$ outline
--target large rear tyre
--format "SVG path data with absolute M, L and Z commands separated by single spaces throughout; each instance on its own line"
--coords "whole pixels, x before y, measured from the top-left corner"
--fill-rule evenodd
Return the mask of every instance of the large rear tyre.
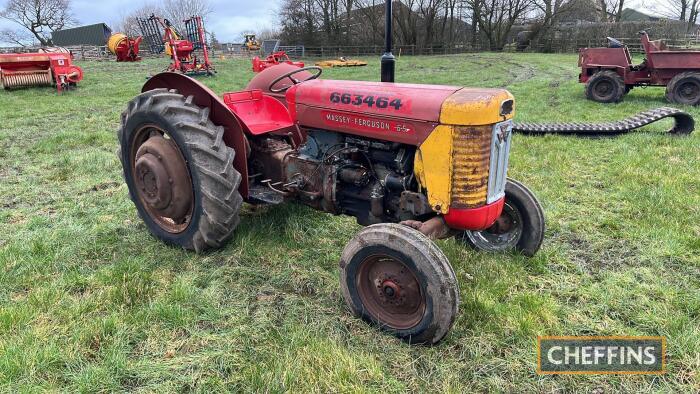
M 535 255 L 543 242 L 545 227 L 544 213 L 539 202 L 533 193 L 522 184 L 512 179 L 508 179 L 505 190 L 505 204 L 502 214 L 490 228 L 480 231 L 465 231 L 460 233 L 455 237 L 457 241 L 478 250 L 493 252 L 502 252 L 510 250 L 514 250 L 530 257 Z
M 669 102 L 679 104 L 696 106 L 700 104 L 700 73 L 694 72 L 685 72 L 677 75 L 671 79 L 666 88 L 666 96 Z
M 235 152 L 223 142 L 224 127 L 216 126 L 208 119 L 209 110 L 195 105 L 191 97 L 184 97 L 173 90 L 157 89 L 140 94 L 132 100 L 123 114 L 118 134 L 120 146 L 119 156 L 130 195 L 141 217 L 152 234 L 167 243 L 198 251 L 221 247 L 232 235 L 239 221 L 239 211 L 242 204 L 242 198 L 238 191 L 242 175 L 232 166 Z
M 607 70 L 603 70 L 595 73 L 588 81 L 586 85 L 586 97 L 590 100 L 602 103 L 615 103 L 621 101 L 626 92 L 626 89 L 624 81 L 620 75 L 613 71 Z
M 344 249 L 340 263 L 340 281 L 345 300 L 354 314 L 410 343 L 435 344 L 447 334 L 454 321 L 458 310 L 459 290 L 455 274 L 448 260 L 439 248 L 429 239 L 418 231 L 406 226 L 395 224 L 377 224 L 364 229 L 353 238 Z

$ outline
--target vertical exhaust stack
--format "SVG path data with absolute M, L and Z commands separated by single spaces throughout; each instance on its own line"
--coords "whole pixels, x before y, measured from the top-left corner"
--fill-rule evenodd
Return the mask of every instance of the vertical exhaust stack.
M 392 41 L 393 37 L 392 32 L 393 23 L 392 4 L 392 0 L 386 0 L 385 21 L 385 51 L 381 58 L 381 82 L 394 82 L 395 78 L 395 65 L 396 61 L 395 57 L 392 53 Z

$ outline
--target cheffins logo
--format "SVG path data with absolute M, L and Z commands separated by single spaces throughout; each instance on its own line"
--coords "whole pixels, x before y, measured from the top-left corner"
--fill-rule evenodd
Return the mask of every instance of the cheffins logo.
M 666 337 L 600 336 L 584 336 L 580 337 L 570 336 L 549 336 L 547 337 L 538 337 L 538 374 L 662 374 L 666 372 L 665 356 L 666 348 Z

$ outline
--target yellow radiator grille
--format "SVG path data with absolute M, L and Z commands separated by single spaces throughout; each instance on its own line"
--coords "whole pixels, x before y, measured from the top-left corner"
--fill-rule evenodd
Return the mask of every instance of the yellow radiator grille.
M 453 168 L 451 194 L 451 207 L 462 209 L 484 205 L 487 199 L 488 187 L 490 152 L 492 133 L 492 126 L 457 126 L 453 135 Z

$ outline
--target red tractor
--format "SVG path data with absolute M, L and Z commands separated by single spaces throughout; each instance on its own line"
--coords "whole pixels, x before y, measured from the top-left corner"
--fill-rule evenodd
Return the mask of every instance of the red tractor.
M 514 98 L 507 90 L 393 83 L 393 60 L 390 43 L 382 61 L 382 82 L 323 80 L 318 66 L 301 68 L 284 63 L 267 68 L 254 76 L 245 90 L 217 95 L 198 81 L 181 74 L 166 72 L 150 78 L 122 114 L 119 138 L 121 164 L 132 201 L 152 234 L 167 243 L 198 251 L 223 247 L 236 231 L 242 204 L 277 204 L 292 200 L 329 213 L 354 216 L 364 228 L 345 247 L 340 262 L 340 283 L 345 300 L 353 313 L 411 343 L 436 343 L 445 336 L 456 318 L 460 292 L 454 270 L 433 239 L 453 237 L 468 246 L 487 251 L 517 250 L 529 257 L 537 252 L 544 237 L 544 215 L 536 198 L 522 183 L 506 178 L 514 114 Z
M 586 97 L 591 100 L 604 103 L 618 102 L 635 86 L 666 86 L 666 97 L 670 102 L 687 105 L 700 105 L 700 51 L 682 51 L 670 50 L 661 40 L 650 41 L 646 32 L 641 31 L 641 41 L 646 57 L 640 65 L 633 65 L 628 48 L 618 41 L 609 37 L 610 46 L 606 48 L 585 48 L 580 50 L 578 63 L 581 68 L 579 81 L 586 84 Z

